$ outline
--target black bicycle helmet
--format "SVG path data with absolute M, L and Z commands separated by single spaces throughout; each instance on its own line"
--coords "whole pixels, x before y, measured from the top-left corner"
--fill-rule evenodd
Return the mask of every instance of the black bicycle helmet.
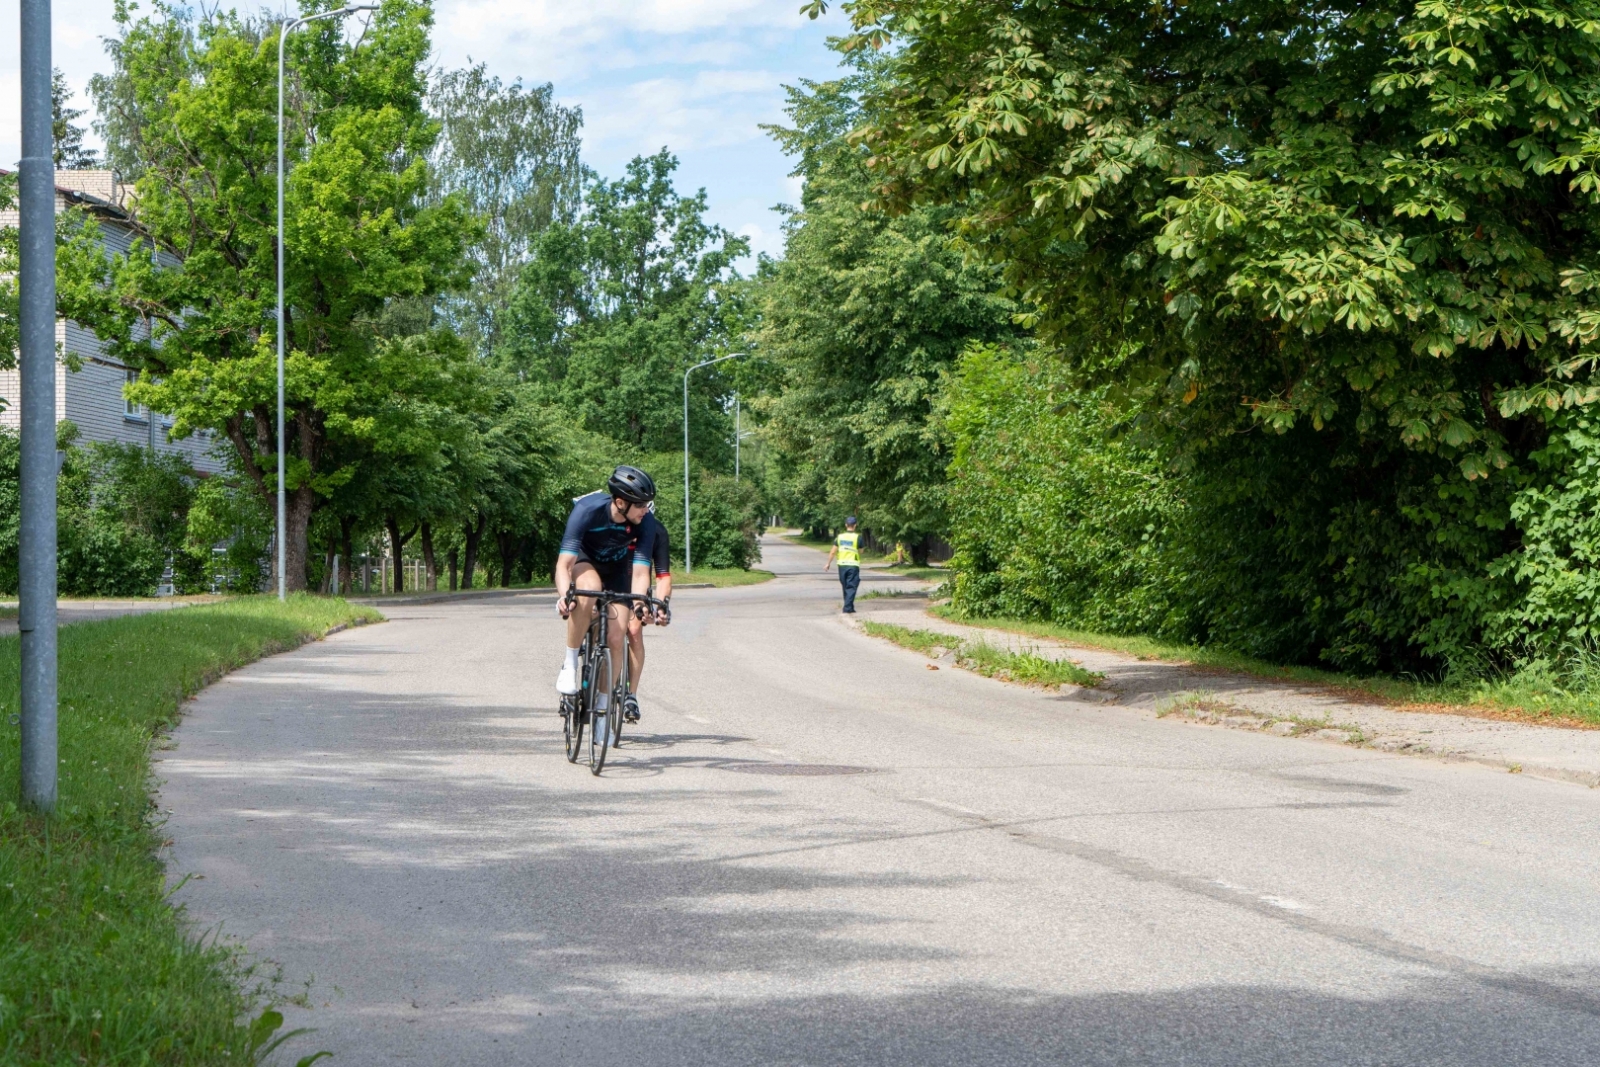
M 634 504 L 650 504 L 656 496 L 656 488 L 652 478 L 642 470 L 628 465 L 621 465 L 616 468 L 608 482 L 608 489 L 614 497 L 619 497 Z

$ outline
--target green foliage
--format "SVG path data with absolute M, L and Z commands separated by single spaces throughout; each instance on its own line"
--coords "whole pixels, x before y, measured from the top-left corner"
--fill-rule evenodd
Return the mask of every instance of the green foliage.
M 183 545 L 189 571 L 199 578 L 192 586 L 180 587 L 179 592 L 208 592 L 215 578 L 218 592 L 253 593 L 261 590 L 265 564 L 272 547 L 273 516 L 258 494 L 245 487 L 237 476 L 204 479 L 195 487 L 188 515 Z
M 475 269 L 472 287 L 446 301 L 444 311 L 477 352 L 488 355 L 502 344 L 507 307 L 521 270 L 531 254 L 534 240 L 553 222 L 571 223 L 580 201 L 582 168 L 578 158 L 582 112 L 556 103 L 552 85 L 525 87 L 518 81 L 505 85 L 482 65 L 439 74 L 428 99 L 443 128 L 434 156 L 433 179 L 436 199 L 458 194 L 485 223 L 467 253 Z
M 736 483 L 733 476 L 715 473 L 696 463 L 691 466 L 690 530 L 696 575 L 702 566 L 708 569 L 732 568 L 746 570 L 761 559 L 759 537 L 765 529 L 765 499 L 759 485 L 747 477 Z M 656 515 L 672 538 L 672 559 L 680 563 L 684 560 L 683 475 L 681 454 L 660 453 L 641 457 L 638 464 L 652 476 L 657 486 Z
M 1510 5 L 1474 0 L 1288 6 L 1261 0 L 1210 0 L 1179 5 L 1006 4 L 993 0 L 857 0 L 843 49 L 885 48 L 853 139 L 871 154 L 877 204 L 898 211 L 950 205 L 967 251 L 1000 267 L 1044 347 L 1083 398 L 1112 403 L 1123 425 L 1179 484 L 1186 516 L 1169 543 L 1186 602 L 1170 626 L 1256 654 L 1361 669 L 1443 669 L 1577 639 L 1587 598 L 1568 575 L 1584 551 L 1551 433 L 1600 397 L 1593 359 L 1600 326 L 1593 290 L 1600 232 L 1600 19 L 1593 3 Z
M 1175 528 L 1186 515 L 1179 487 L 1152 453 L 1126 436 L 1116 436 L 1118 417 L 1103 391 L 1086 394 L 1075 391 L 1058 364 L 984 345 L 964 354 L 945 398 L 945 421 L 955 446 L 948 490 L 953 603 L 963 612 L 1043 618 L 1088 629 L 1162 632 L 1182 627 L 1181 588 L 1190 576 L 1176 573 L 1171 548 Z
M 56 169 L 89 169 L 98 166 L 99 162 L 93 150 L 83 147 L 85 130 L 75 122 L 85 114 L 84 110 L 69 108 L 68 103 L 72 94 L 64 72 L 57 68 L 52 73 L 51 91 L 54 165 Z
M 19 232 L 15 226 L 0 226 L 0 371 L 16 368 L 20 337 L 18 272 L 20 268 L 19 253 Z M 0 175 L 0 213 L 14 211 L 17 206 L 17 175 L 10 173 Z M 6 403 L 0 398 L 0 412 L 5 411 Z
M 18 564 L 20 522 L 20 441 L 18 433 L 0 425 L 0 592 L 10 593 L 17 590 L 19 581 Z
M 97 331 L 113 356 L 143 372 L 129 397 L 174 416 L 175 437 L 209 427 L 233 444 L 242 472 L 265 500 L 275 494 L 274 366 L 276 23 L 162 3 L 142 18 L 120 8 L 119 36 L 107 43 L 115 69 L 93 81 L 113 164 L 135 180 L 134 214 L 160 255 L 141 241 L 124 254 L 107 254 L 90 224 L 61 250 L 59 291 L 63 312 Z M 394 300 L 426 298 L 466 282 L 465 253 L 477 230 L 460 196 L 431 199 L 428 161 L 440 127 L 424 110 L 431 10 L 419 0 L 387 0 L 360 35 L 348 38 L 337 20 L 315 22 L 291 36 L 287 146 L 292 168 L 286 194 L 287 386 L 291 443 L 287 460 L 289 585 L 303 584 L 306 533 L 313 511 L 375 455 L 414 455 L 431 429 L 416 413 L 417 402 L 441 403 L 460 380 L 461 345 L 441 331 L 396 337 L 381 329 L 383 314 Z
M 162 838 L 149 810 L 151 740 L 175 723 L 179 704 L 216 676 L 267 654 L 315 638 L 335 624 L 375 620 L 374 614 L 337 602 L 294 597 L 284 606 L 272 598 L 251 599 L 65 627 L 60 634 L 60 801 L 49 822 L 18 811 L 19 732 L 0 728 L 0 850 L 0 1063 L 247 1063 L 255 1034 L 245 1021 L 258 998 L 240 989 L 246 976 L 228 950 L 211 940 L 198 944 L 168 901 L 167 875 L 156 853 Z M 16 712 L 19 698 L 19 641 L 0 637 L 0 723 Z
M 878 539 L 919 545 L 946 527 L 941 488 L 949 455 L 938 423 L 930 418 L 942 376 L 967 342 L 1008 336 L 1011 305 L 997 296 L 995 272 L 963 263 L 961 253 L 949 245 L 949 225 L 957 216 L 948 208 L 918 208 L 897 216 L 863 207 L 873 186 L 864 153 L 844 136 L 860 116 L 855 97 L 874 84 L 870 72 L 841 81 L 790 88 L 788 111 L 794 126 L 770 130 L 797 163 L 794 174 L 805 179 L 801 207 L 787 219 L 785 258 L 760 276 L 760 349 L 783 370 L 783 392 L 758 409 L 767 420 L 766 435 L 778 450 L 786 517 L 810 525 L 838 526 L 853 511 Z
M 706 193 L 681 196 L 671 182 L 678 161 L 665 150 L 630 162 L 625 177 L 610 182 L 592 176 L 585 190 L 583 213 L 574 223 L 554 223 L 537 238 L 511 301 L 508 330 L 498 353 L 499 361 L 525 381 L 540 384 L 542 396 L 573 414 L 585 428 L 634 448 L 671 449 L 683 441 L 682 378 L 685 369 L 731 343 L 743 325 L 730 266 L 749 250 L 747 241 L 705 221 Z M 690 439 L 696 452 L 719 460 L 730 450 L 724 371 L 707 367 L 691 379 Z

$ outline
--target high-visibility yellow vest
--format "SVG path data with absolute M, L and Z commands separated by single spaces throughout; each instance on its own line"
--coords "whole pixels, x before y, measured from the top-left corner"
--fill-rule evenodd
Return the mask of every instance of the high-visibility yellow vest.
M 859 548 L 860 534 L 847 532 L 836 537 L 836 545 L 838 552 L 837 561 L 840 566 L 859 566 L 860 562 Z

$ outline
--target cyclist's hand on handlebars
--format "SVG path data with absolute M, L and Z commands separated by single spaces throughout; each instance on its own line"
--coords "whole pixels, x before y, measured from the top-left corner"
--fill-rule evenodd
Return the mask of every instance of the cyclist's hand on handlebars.
M 670 624 L 671 620 L 671 613 L 669 605 L 665 601 L 657 602 L 655 610 L 655 621 L 658 626 L 666 626 Z
M 569 618 L 576 605 L 576 596 L 569 590 L 567 594 L 563 597 L 558 599 L 557 604 L 558 611 L 562 619 Z
M 648 620 L 649 612 L 648 606 L 643 601 L 636 601 L 633 605 L 633 613 L 635 617 L 639 622 L 643 623 Z

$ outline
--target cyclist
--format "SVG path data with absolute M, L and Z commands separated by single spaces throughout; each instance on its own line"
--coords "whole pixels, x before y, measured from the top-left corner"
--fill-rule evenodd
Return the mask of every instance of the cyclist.
M 629 621 L 628 638 L 629 644 L 630 692 L 624 710 L 625 721 L 636 723 L 641 719 L 637 694 L 645 661 L 643 628 L 647 621 L 665 627 L 671 620 L 669 602 L 672 585 L 670 566 L 670 535 L 654 514 L 652 506 L 642 523 L 634 557 L 634 592 L 648 592 L 652 574 L 656 583 L 655 597 L 662 603 L 645 618 L 636 613 Z M 641 582 L 641 569 L 645 572 Z
M 576 499 L 568 520 L 554 569 L 558 611 L 567 620 L 566 655 L 555 685 L 559 694 L 570 695 L 579 691 L 579 651 L 594 614 L 593 598 L 579 597 L 570 605 L 566 598 L 570 588 L 623 593 L 647 591 L 649 579 L 648 559 L 636 559 L 640 529 L 656 493 L 654 482 L 646 472 L 623 464 L 614 470 L 605 489 Z M 625 604 L 612 604 L 614 624 L 608 627 L 613 656 L 620 658 L 630 615 Z

